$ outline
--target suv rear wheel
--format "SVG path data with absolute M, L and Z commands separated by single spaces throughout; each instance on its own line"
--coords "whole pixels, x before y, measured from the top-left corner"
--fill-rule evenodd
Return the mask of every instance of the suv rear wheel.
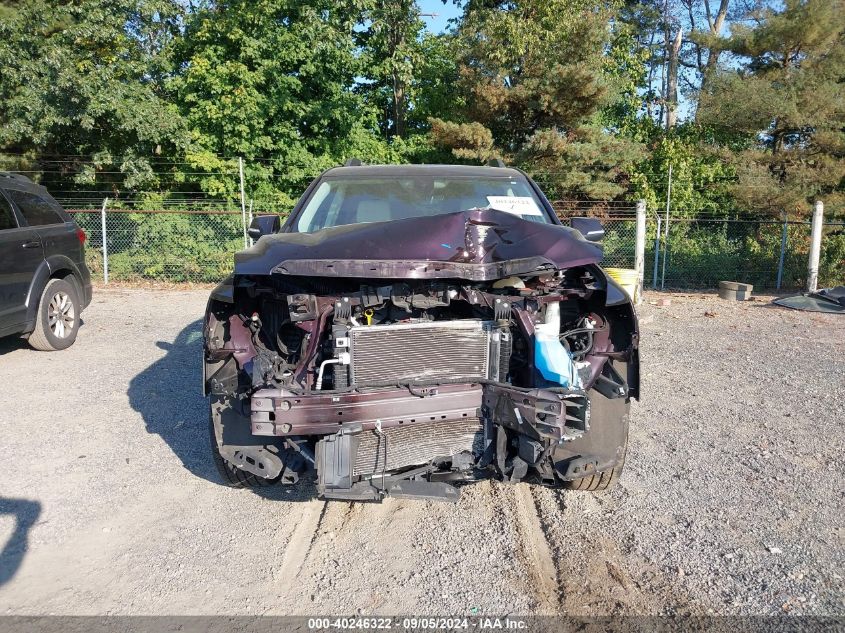
M 81 308 L 76 289 L 69 279 L 51 279 L 47 284 L 42 294 L 37 312 L 35 327 L 28 339 L 29 344 L 35 349 L 43 351 L 54 351 L 68 348 L 74 343 L 79 329 Z

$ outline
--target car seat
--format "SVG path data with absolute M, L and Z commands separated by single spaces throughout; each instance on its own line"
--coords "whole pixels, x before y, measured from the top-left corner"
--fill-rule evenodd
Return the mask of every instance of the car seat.
M 392 220 L 391 207 L 388 201 L 382 200 L 364 199 L 357 202 L 354 218 L 354 222 L 362 223 L 365 222 L 379 222 Z

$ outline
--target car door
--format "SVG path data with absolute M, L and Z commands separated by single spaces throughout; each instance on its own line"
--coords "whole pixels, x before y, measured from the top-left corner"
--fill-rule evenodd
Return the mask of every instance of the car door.
M 5 191 L 0 188 L 0 335 L 15 333 L 17 328 L 24 325 L 26 317 L 26 299 L 34 274 L 44 258 L 42 241 L 36 230 L 26 225 L 12 207 Z
M 79 263 L 80 257 L 80 243 L 76 233 L 76 226 L 62 215 L 61 207 L 49 194 L 37 192 L 13 186 L 8 186 L 7 194 L 23 217 L 24 223 L 34 229 L 42 241 L 44 258 L 49 258 L 54 255 L 59 254 L 68 256 L 72 261 Z

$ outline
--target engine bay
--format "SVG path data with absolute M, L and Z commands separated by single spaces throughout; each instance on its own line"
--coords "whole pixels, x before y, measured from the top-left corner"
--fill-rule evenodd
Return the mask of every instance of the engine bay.
M 219 445 L 229 461 L 255 474 L 295 484 L 306 471 L 316 471 L 319 494 L 333 498 L 378 499 L 387 494 L 451 499 L 456 494 L 449 482 L 495 476 L 512 481 L 528 479 L 553 485 L 582 473 L 581 468 L 601 469 L 614 458 L 598 449 L 588 454 L 577 446 L 588 439 L 596 398 L 625 402 L 638 395 L 637 324 L 631 306 L 596 265 L 563 270 L 545 269 L 485 282 L 447 279 L 353 279 L 282 275 L 236 276 L 212 294 L 205 327 L 205 389 L 228 413 L 221 416 Z

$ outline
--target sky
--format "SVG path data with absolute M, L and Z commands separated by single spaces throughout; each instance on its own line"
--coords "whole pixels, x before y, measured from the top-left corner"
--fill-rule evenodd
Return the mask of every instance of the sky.
M 417 3 L 422 14 L 430 14 L 434 13 L 439 14 L 435 17 L 423 16 L 423 19 L 426 23 L 428 30 L 434 33 L 442 33 L 448 29 L 448 20 L 459 17 L 460 13 L 460 9 L 454 2 L 454 0 L 449 0 L 444 4 L 443 0 L 418 0 Z

